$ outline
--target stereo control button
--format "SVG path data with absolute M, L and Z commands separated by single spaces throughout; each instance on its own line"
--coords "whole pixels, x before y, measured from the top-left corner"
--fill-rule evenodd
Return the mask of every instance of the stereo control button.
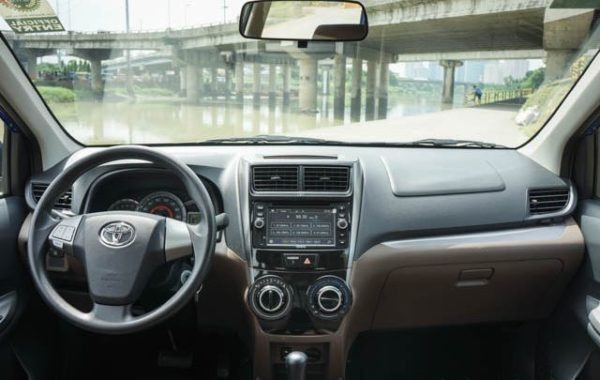
M 256 218 L 254 222 L 254 227 L 258 229 L 262 229 L 265 225 L 265 222 L 263 218 Z
M 340 229 L 346 229 L 348 226 L 348 221 L 345 219 L 342 218 L 337 220 L 337 227 Z

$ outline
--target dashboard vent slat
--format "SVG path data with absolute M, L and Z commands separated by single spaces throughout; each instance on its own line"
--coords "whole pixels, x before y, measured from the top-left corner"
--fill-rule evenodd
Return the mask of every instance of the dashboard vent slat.
M 535 215 L 558 212 L 564 209 L 568 204 L 570 197 L 569 189 L 565 188 L 559 188 L 555 189 L 543 189 L 529 190 L 528 199 L 530 214 Z
M 349 190 L 349 177 L 350 171 L 348 167 L 338 166 L 316 167 L 308 166 L 304 168 L 304 191 L 327 192 L 345 192 Z
M 70 210 L 72 203 L 72 191 L 73 190 L 69 189 L 58 198 L 55 203 L 54 208 L 62 210 Z M 32 197 L 36 204 L 37 204 L 48 187 L 48 184 L 40 183 L 32 183 L 31 187 Z
M 253 168 L 253 186 L 256 191 L 299 191 L 299 166 L 259 166 Z

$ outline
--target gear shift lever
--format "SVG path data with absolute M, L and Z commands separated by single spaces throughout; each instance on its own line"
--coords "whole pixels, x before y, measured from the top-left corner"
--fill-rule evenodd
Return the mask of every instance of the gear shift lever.
M 305 380 L 305 374 L 307 359 L 306 353 L 299 351 L 294 351 L 285 356 L 285 362 L 288 375 L 288 380 Z

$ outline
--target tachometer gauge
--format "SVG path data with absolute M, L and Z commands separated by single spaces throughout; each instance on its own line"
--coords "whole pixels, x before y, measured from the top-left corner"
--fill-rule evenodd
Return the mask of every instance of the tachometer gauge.
M 108 211 L 134 211 L 138 210 L 139 204 L 136 200 L 128 198 L 124 198 L 126 199 L 121 199 L 116 201 L 109 206 Z
M 186 211 L 183 202 L 175 195 L 169 192 L 156 192 L 150 194 L 140 201 L 140 206 L 138 211 L 167 217 L 179 220 L 184 221 L 186 217 Z

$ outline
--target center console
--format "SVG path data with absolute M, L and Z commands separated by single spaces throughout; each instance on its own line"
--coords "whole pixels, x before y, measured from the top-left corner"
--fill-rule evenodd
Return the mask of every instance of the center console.
M 270 362 L 259 364 L 269 366 L 274 378 L 284 373 L 285 356 L 292 351 L 304 352 L 308 358 L 307 375 L 318 378 L 328 378 L 332 339 L 352 305 L 353 297 L 347 282 L 351 265 L 359 208 L 356 200 L 360 175 L 357 161 L 327 160 L 287 160 L 283 163 L 259 160 L 246 165 L 248 193 L 246 221 L 250 256 L 250 273 L 252 281 L 247 292 L 247 304 L 255 317 L 261 334 L 269 338 L 268 357 Z

